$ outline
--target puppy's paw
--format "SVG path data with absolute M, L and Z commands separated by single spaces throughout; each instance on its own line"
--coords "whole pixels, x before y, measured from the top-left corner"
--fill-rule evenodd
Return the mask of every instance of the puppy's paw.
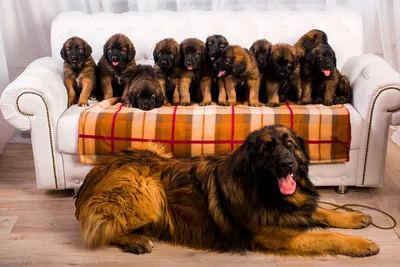
M 287 99 L 286 96 L 282 95 L 279 95 L 279 102 L 286 102 Z
M 178 105 L 181 106 L 190 106 L 190 102 L 179 102 Z
M 297 105 L 307 105 L 312 103 L 309 101 L 300 101 L 302 100 L 296 102 Z
M 250 106 L 253 107 L 260 107 L 263 105 L 261 103 L 257 102 L 255 103 L 251 103 Z
M 331 106 L 333 103 L 333 101 L 331 100 L 326 100 L 326 98 L 323 102 L 323 105 L 327 106 Z
M 321 97 L 317 97 L 314 101 L 314 104 L 322 104 L 323 103 L 323 99 Z
M 346 98 L 343 96 L 339 96 L 341 97 L 335 97 L 334 102 L 334 104 L 345 104 L 346 102 Z
M 281 104 L 277 103 L 270 102 L 265 105 L 268 107 L 276 107 L 281 106 L 279 105 Z
M 136 240 L 129 244 L 122 246 L 121 247 L 124 251 L 129 252 L 135 254 L 140 254 L 151 253 L 151 252 L 154 247 L 154 243 L 146 238 L 141 238 L 143 239 Z
M 228 101 L 227 104 L 227 106 L 236 106 L 236 101 Z
M 223 106 L 227 106 L 227 102 L 225 101 L 220 101 L 219 100 L 218 105 Z
M 243 105 L 248 106 L 250 105 L 249 101 L 245 101 L 244 100 Z
M 86 101 L 79 101 L 78 104 L 79 107 L 85 107 L 89 106 L 87 99 Z
M 202 106 L 206 106 L 211 105 L 211 101 L 203 101 L 202 103 L 201 101 L 199 105 Z
M 68 100 L 68 108 L 75 104 L 75 101 L 73 100 Z

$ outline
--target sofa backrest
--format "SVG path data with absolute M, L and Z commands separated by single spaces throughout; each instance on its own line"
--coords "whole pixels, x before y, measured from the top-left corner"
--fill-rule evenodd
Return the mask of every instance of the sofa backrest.
M 223 34 L 231 44 L 237 44 L 248 49 L 255 40 L 265 38 L 274 44 L 281 42 L 293 44 L 305 33 L 312 29 L 321 29 L 327 33 L 329 42 L 336 52 L 338 69 L 340 69 L 349 57 L 355 56 L 363 53 L 363 29 L 361 16 L 348 10 L 328 11 L 296 11 L 284 10 L 262 11 L 251 10 L 253 11 L 193 11 L 183 12 L 161 11 L 147 13 L 139 12 L 129 12 L 121 14 L 103 13 L 88 14 L 81 12 L 73 11 L 62 13 L 53 20 L 51 31 L 51 45 L 53 57 L 60 57 L 60 50 L 64 42 L 69 38 L 76 35 L 86 40 L 92 46 L 95 62 L 99 60 L 103 52 L 103 46 L 108 38 L 116 33 L 122 33 L 128 36 L 134 44 L 136 51 L 136 63 L 154 64 L 152 53 L 156 43 L 160 40 L 169 37 L 175 38 L 179 42 L 186 38 L 195 37 L 204 41 L 211 34 Z

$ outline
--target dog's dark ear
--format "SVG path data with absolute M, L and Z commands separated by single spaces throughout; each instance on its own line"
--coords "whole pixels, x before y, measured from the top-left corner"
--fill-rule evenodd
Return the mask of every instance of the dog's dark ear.
M 158 59 L 158 52 L 159 50 L 157 46 L 158 45 L 157 43 L 153 51 L 153 55 L 154 63 L 157 63 Z
M 66 51 L 65 47 L 64 45 L 60 51 L 60 54 L 63 60 L 67 60 Z
M 156 104 L 156 108 L 158 108 L 162 106 L 163 106 L 164 102 L 165 102 L 165 98 L 164 94 L 161 93 L 159 94 L 156 96 L 155 95 Z
M 108 43 L 106 43 L 103 47 L 103 56 L 106 57 L 107 57 Z
M 255 54 L 257 53 L 256 48 L 256 42 L 254 42 L 249 49 L 249 50 Z
M 127 60 L 130 61 L 134 60 L 136 53 L 135 47 L 133 45 L 129 45 L 128 50 L 127 56 Z
M 303 138 L 298 135 L 296 135 L 297 142 L 300 149 L 303 153 L 307 160 L 308 162 L 310 158 L 309 157 L 308 151 L 306 145 L 306 144 Z
M 232 73 L 234 74 L 238 74 L 243 73 L 246 69 L 246 63 L 244 62 L 242 62 L 238 64 L 234 64 L 233 66 Z
M 181 55 L 180 46 L 176 46 L 176 50 L 174 54 L 174 64 L 175 66 L 179 66 L 181 61 Z
M 85 54 L 86 59 L 87 57 L 91 56 L 92 52 L 92 48 L 86 41 L 85 46 L 85 50 L 84 48 Z
M 313 53 L 312 51 L 310 52 L 306 55 L 306 58 L 307 62 L 311 64 L 312 65 L 314 65 L 315 57 L 315 53 Z

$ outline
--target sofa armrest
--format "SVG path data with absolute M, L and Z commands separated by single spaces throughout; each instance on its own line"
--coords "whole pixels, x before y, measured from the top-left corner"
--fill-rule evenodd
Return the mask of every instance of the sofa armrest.
M 356 110 L 360 113 L 364 120 L 368 119 L 369 112 L 374 104 L 374 99 L 379 96 L 380 108 L 388 112 L 394 111 L 400 108 L 400 73 L 396 72 L 385 60 L 378 56 L 371 54 L 363 54 L 363 55 L 352 57 L 345 63 L 342 69 L 342 73 L 348 77 L 352 88 L 352 104 Z
M 53 128 L 62 114 L 67 108 L 67 92 L 63 83 L 63 64 L 61 59 L 49 57 L 45 57 L 36 60 L 27 67 L 22 74 L 17 77 L 14 81 L 7 86 L 0 98 L 0 107 L 4 117 L 7 121 L 15 127 L 21 130 L 27 130 L 31 129 L 31 124 L 29 118 L 39 114 L 45 106 L 48 111 Z
M 393 113 L 400 109 L 400 73 L 396 72 L 385 60 L 375 55 L 367 54 L 351 58 L 343 65 L 342 74 L 348 75 L 353 91 L 353 105 L 363 118 L 362 135 L 355 138 L 361 138 L 358 160 L 357 177 L 356 182 L 357 186 L 379 186 L 383 184 L 388 136 L 389 126 L 392 122 Z
M 5 89 L 0 99 L 0 105 L 4 118 L 11 124 L 18 129 L 31 131 L 32 146 L 34 158 L 37 188 L 42 189 L 65 189 L 64 172 L 61 155 L 56 148 L 57 124 L 60 117 L 67 108 L 67 92 L 63 82 L 63 63 L 61 59 L 46 57 L 37 60 L 30 64 L 22 74 Z

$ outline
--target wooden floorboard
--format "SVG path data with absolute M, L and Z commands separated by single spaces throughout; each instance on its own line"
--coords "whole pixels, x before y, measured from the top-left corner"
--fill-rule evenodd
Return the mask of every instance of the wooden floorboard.
M 400 266 L 400 225 L 393 230 L 380 230 L 371 226 L 365 229 L 357 230 L 346 230 L 330 229 L 334 231 L 354 235 L 359 235 L 373 240 L 379 244 L 382 249 L 378 255 L 368 258 L 350 258 L 342 256 L 334 257 L 327 256 L 310 258 L 294 257 L 283 257 L 250 252 L 246 255 L 210 253 L 158 243 L 151 254 L 138 256 L 123 252 L 116 248 L 109 248 L 98 250 L 91 250 L 83 246 L 80 241 L 78 224 L 74 215 L 75 208 L 71 190 L 61 191 L 45 191 L 36 189 L 35 177 L 32 152 L 31 146 L 26 144 L 8 144 L 4 152 L 0 157 L 0 266 L 47 266 L 51 267 L 72 266 L 181 266 L 190 267 L 205 266 L 209 267 L 214 266 L 228 267 L 241 266 L 253 267 L 316 266 Z M 333 202 L 340 204 L 349 203 L 365 204 L 380 208 L 390 213 L 400 222 L 400 150 L 393 142 L 389 141 L 384 187 L 378 188 L 351 188 L 350 193 L 346 195 L 337 195 L 332 188 L 319 188 L 322 200 Z M 374 222 L 382 226 L 390 226 L 387 217 L 375 211 L 367 211 L 373 217 Z

